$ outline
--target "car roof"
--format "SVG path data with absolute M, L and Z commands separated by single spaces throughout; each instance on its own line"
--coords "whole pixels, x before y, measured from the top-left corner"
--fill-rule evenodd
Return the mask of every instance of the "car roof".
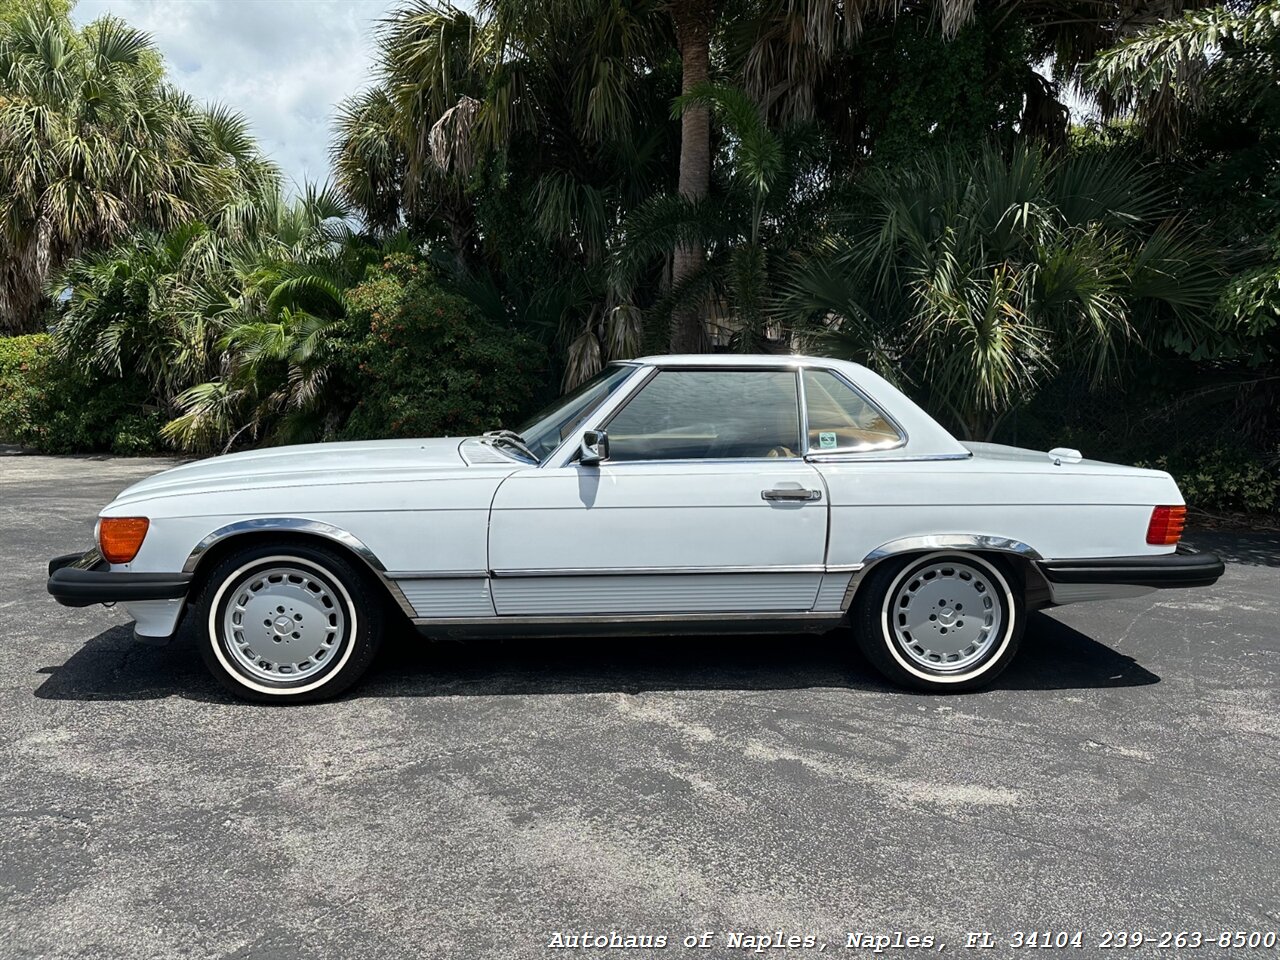
M 830 366 L 834 364 L 862 369 L 859 365 L 846 361 L 828 358 L 799 355 L 722 353 L 712 354 L 653 355 L 637 358 L 631 362 L 639 364 L 661 366 L 683 366 L 770 367 L 802 365 Z

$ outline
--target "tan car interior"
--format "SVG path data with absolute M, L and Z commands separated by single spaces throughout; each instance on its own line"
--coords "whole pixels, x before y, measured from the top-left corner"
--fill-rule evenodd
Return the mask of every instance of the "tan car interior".
M 805 396 L 808 413 L 808 445 L 810 451 L 815 451 L 889 445 L 901 439 L 898 430 L 845 384 L 830 374 L 820 371 L 805 371 Z

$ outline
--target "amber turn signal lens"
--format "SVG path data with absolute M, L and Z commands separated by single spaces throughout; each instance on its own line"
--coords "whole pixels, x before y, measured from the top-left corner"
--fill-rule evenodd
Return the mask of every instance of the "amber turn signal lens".
M 102 518 L 99 522 L 99 541 L 100 551 L 105 560 L 113 564 L 121 564 L 131 562 L 138 553 L 149 527 L 149 519 L 142 517 L 124 517 L 122 518 Z
M 1179 541 L 1185 525 L 1186 506 L 1156 506 L 1153 510 L 1147 531 L 1146 542 L 1151 545 L 1176 545 Z

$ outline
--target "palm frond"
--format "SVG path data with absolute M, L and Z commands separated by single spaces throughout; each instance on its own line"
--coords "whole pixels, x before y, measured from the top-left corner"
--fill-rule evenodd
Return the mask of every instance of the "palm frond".
M 659 194 L 633 211 L 622 226 L 623 239 L 612 267 L 615 283 L 622 288 L 629 287 L 638 273 L 651 258 L 666 255 L 678 246 L 708 245 L 725 237 L 726 224 L 718 214 L 718 202 L 712 199 L 690 201 L 673 194 Z
M 601 370 L 603 366 L 599 340 L 593 330 L 589 328 L 582 331 L 571 343 L 568 350 L 562 388 L 566 391 L 570 390 L 589 379 Z
M 1280 34 L 1280 2 L 1263 2 L 1254 4 L 1225 3 L 1205 9 L 1192 9 L 1179 17 L 1157 21 L 1101 53 L 1084 74 L 1085 85 L 1097 93 L 1109 113 L 1137 115 L 1156 147 L 1166 149 L 1176 144 L 1186 126 L 1188 118 L 1203 108 L 1208 86 L 1261 89 L 1274 69 L 1274 45 Z M 1222 57 L 1222 50 L 1232 45 L 1248 53 L 1242 57 Z M 1256 55 L 1270 62 L 1272 69 L 1259 69 Z
M 741 177 L 755 195 L 766 194 L 783 165 L 782 147 L 779 139 L 769 127 L 759 106 L 740 88 L 702 83 L 674 101 L 673 112 L 677 116 L 692 107 L 705 107 L 711 110 L 716 119 L 735 142 L 734 172 Z

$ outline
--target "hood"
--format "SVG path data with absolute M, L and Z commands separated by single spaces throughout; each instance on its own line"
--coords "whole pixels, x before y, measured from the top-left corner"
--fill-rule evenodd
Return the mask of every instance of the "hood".
M 375 476 L 378 480 L 418 479 L 441 473 L 451 474 L 468 469 L 468 462 L 460 453 L 461 444 L 474 442 L 463 438 L 443 438 L 341 442 L 276 447 L 215 457 L 179 466 L 144 480 L 124 490 L 114 501 L 114 505 L 153 498 L 285 485 L 300 486 L 367 481 Z M 518 465 L 498 454 L 494 458 L 510 466 Z

